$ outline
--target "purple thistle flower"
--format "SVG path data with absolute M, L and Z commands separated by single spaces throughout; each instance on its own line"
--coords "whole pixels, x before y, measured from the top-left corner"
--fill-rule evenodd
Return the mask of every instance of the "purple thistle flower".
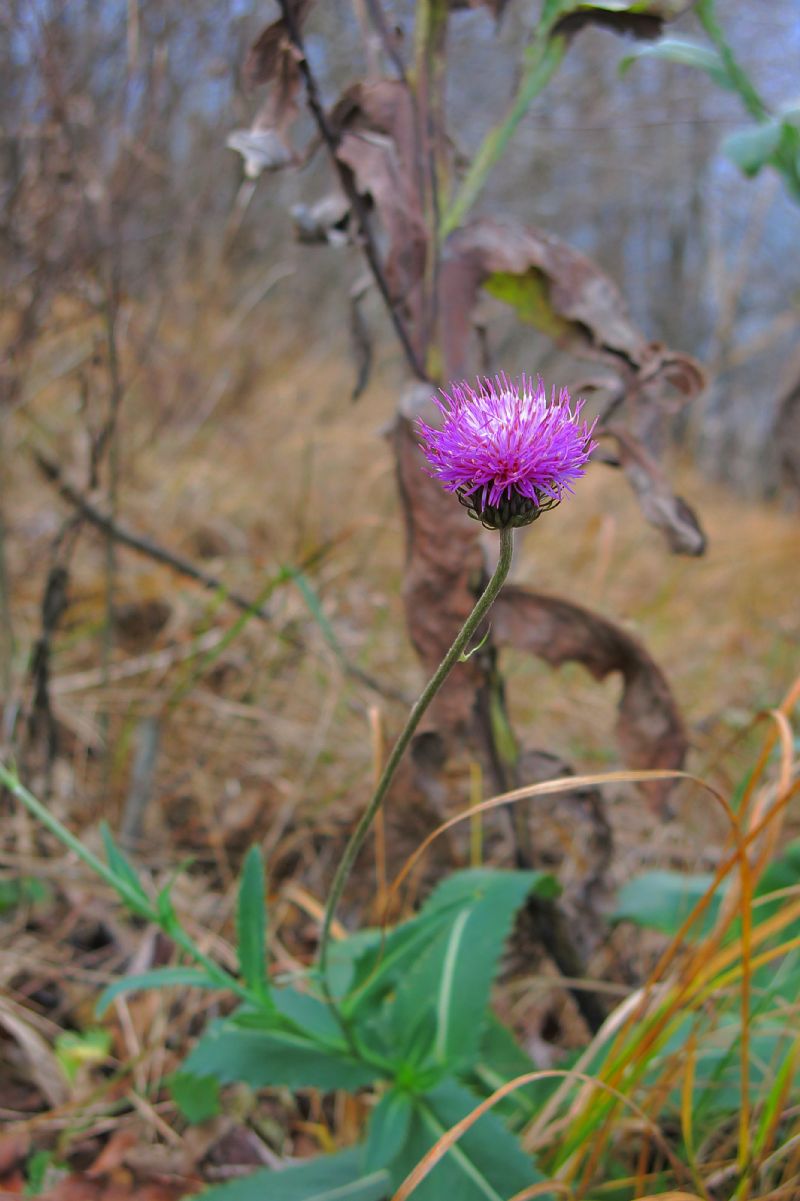
M 579 421 L 584 402 L 580 399 L 572 410 L 569 392 L 562 387 L 556 400 L 555 387 L 548 403 L 541 377 L 535 385 L 524 375 L 513 385 L 503 373 L 492 379 L 477 379 L 477 392 L 465 382 L 450 384 L 450 392 L 442 391 L 443 400 L 433 398 L 443 416 L 442 428 L 437 430 L 418 418 L 417 426 L 432 475 L 440 480 L 445 490 L 456 493 L 471 515 L 491 529 L 526 525 L 559 503 L 572 482 L 584 474 L 585 466 L 597 442 L 592 441 L 593 425 Z

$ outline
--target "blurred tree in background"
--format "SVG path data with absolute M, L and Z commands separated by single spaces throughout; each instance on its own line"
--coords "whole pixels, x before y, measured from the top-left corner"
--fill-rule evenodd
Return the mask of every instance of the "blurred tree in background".
M 294 240 L 291 207 L 301 199 L 297 178 L 265 171 L 256 181 L 243 178 L 241 160 L 225 146 L 229 133 L 248 124 L 257 102 L 241 85 L 243 52 L 275 6 L 162 0 L 24 0 L 4 0 L 0 73 L 0 116 L 3 192 L 0 230 L 6 291 L 4 337 L 12 364 L 54 301 L 72 292 L 99 305 L 116 289 L 151 300 L 154 326 L 177 285 L 193 284 L 195 301 L 258 304 L 262 290 L 278 303 L 278 319 L 332 338 L 340 325 L 340 253 L 312 253 Z M 782 398 L 796 377 L 798 211 L 775 177 L 766 173 L 749 186 L 719 148 L 722 137 L 742 124 L 741 102 L 699 71 L 655 58 L 642 61 L 621 80 L 618 66 L 630 48 L 621 40 L 589 28 L 517 129 L 499 168 L 477 200 L 477 213 L 501 210 L 547 228 L 590 254 L 616 279 L 646 332 L 709 363 L 714 381 L 685 431 L 694 452 L 717 474 L 752 492 L 773 491 L 778 478 L 773 429 Z M 515 83 L 520 47 L 530 35 L 539 3 L 523 0 L 504 9 L 498 32 L 487 6 L 461 11 L 451 27 L 446 103 L 463 143 L 453 153 L 469 157 L 503 112 Z M 768 6 L 725 0 L 717 12 L 732 46 L 768 104 L 777 107 L 791 98 L 800 34 L 796 0 L 773 0 Z M 328 104 L 366 65 L 353 60 L 359 5 L 333 0 L 312 12 L 306 48 Z M 414 3 L 398 0 L 387 8 L 401 40 L 411 38 Z M 304 168 L 302 200 L 323 187 L 325 165 L 317 153 Z M 507 354 L 520 334 L 501 322 L 494 349 Z M 698 36 L 691 12 L 669 27 L 671 34 Z M 526 361 L 543 361 L 546 348 L 526 336 Z

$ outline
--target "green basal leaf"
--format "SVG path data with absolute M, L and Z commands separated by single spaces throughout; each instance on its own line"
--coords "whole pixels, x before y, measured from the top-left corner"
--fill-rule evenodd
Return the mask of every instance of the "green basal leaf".
M 677 872 L 657 870 L 643 874 L 624 885 L 619 892 L 616 905 L 610 916 L 611 922 L 629 921 L 638 926 L 657 930 L 668 935 L 675 935 L 694 908 L 710 889 L 714 878 L 711 874 L 688 875 Z M 703 916 L 690 930 L 688 937 L 699 938 L 712 929 L 727 885 L 722 885 L 717 890 Z
M 488 1010 L 490 990 L 506 937 L 510 932 L 515 914 L 532 892 L 551 897 L 559 887 L 553 877 L 543 872 L 474 869 L 454 874 L 437 887 L 420 914 L 421 920 L 444 911 L 449 919 L 398 986 L 390 1018 L 395 1044 L 403 1062 L 413 1054 L 414 1064 L 436 1066 L 441 1070 L 463 1070 L 475 1060 Z M 420 1035 L 426 1038 L 427 1048 L 420 1048 Z
M 220 1083 L 243 1082 L 254 1088 L 266 1087 L 317 1088 L 328 1091 L 338 1089 L 355 1090 L 374 1082 L 380 1073 L 374 1067 L 354 1058 L 345 1047 L 326 1047 L 298 1033 L 281 1030 L 252 1029 L 242 1028 L 234 1019 L 213 1023 L 183 1064 L 182 1071 L 201 1076 L 214 1076 Z
M 518 1142 L 494 1113 L 490 1112 L 481 1117 L 441 1160 L 414 1192 L 414 1201 L 443 1201 L 446 1197 L 459 1201 L 504 1201 L 523 1189 L 544 1179 Z M 392 1187 L 396 1188 L 443 1134 L 475 1109 L 479 1100 L 452 1080 L 447 1080 L 422 1097 L 414 1098 L 412 1116 L 402 1151 L 390 1164 Z M 555 1194 L 543 1194 L 544 1201 L 555 1201 Z
M 343 1045 L 341 1028 L 328 1004 L 315 996 L 291 987 L 273 989 L 271 995 L 272 1005 L 269 1011 L 254 1011 L 242 1010 L 231 1020 L 238 1028 L 249 1029 L 272 1030 L 282 1028 L 299 1033 L 306 1039 L 319 1041 L 322 1045 Z
M 184 1072 L 178 1072 L 169 1079 L 169 1088 L 171 1096 L 183 1115 L 190 1124 L 198 1124 L 217 1116 L 221 1111 L 220 1107 L 219 1084 L 216 1078 L 207 1076 L 203 1077 Z
M 240 972 L 247 986 L 258 996 L 266 997 L 269 993 L 266 959 L 266 918 L 264 870 L 261 852 L 257 846 L 252 846 L 245 859 L 239 886 L 237 913 L 237 929 Z
M 366 1170 L 373 1171 L 386 1166 L 399 1157 L 407 1140 L 414 1111 L 413 1097 L 408 1093 L 394 1088 L 386 1092 L 372 1113 L 369 1123 L 364 1162 Z
M 484 1029 L 477 1057 L 464 1081 L 483 1096 L 488 1096 L 510 1080 L 536 1070 L 536 1065 L 519 1045 L 511 1031 L 490 1013 Z M 494 1106 L 494 1111 L 514 1128 L 532 1119 L 561 1082 L 560 1078 L 544 1078 L 516 1090 Z
M 342 1012 L 347 1015 L 363 1014 L 367 1009 L 375 1010 L 435 939 L 450 920 L 447 913 L 439 910 L 435 912 L 423 912 L 384 935 L 379 931 L 374 931 L 374 937 L 355 961 L 348 992 L 341 1000 Z M 336 951 L 331 951 L 332 962 Z
M 199 968 L 188 967 L 169 967 L 157 968 L 144 973 L 121 977 L 106 988 L 97 1001 L 96 1010 L 98 1016 L 102 1017 L 116 997 L 129 992 L 150 989 L 160 989 L 174 986 L 219 989 L 220 985 Z
M 249 1177 L 211 1188 L 196 1196 L 196 1201 L 296 1201 L 385 1201 L 389 1193 L 389 1173 L 383 1169 L 367 1172 L 362 1170 L 361 1149 L 355 1148 L 332 1155 L 322 1156 L 312 1161 L 291 1166 L 279 1171 L 269 1170 L 258 1171 Z

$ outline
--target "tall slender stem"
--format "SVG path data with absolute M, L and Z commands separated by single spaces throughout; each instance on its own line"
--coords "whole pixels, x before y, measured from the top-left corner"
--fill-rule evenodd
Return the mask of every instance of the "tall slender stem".
M 484 591 L 443 659 L 412 709 L 404 727 L 388 759 L 371 800 L 351 837 L 335 875 L 326 906 L 320 944 L 319 957 L 322 986 L 331 1001 L 327 983 L 327 962 L 331 928 L 337 906 L 350 873 L 376 815 L 380 809 L 398 766 L 426 710 L 466 648 L 470 640 L 491 607 L 509 573 L 513 551 L 513 529 L 507 528 L 500 531 L 500 553 L 497 566 Z

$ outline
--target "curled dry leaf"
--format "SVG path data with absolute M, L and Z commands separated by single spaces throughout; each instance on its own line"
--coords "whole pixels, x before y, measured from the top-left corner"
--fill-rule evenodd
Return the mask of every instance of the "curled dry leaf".
M 404 309 L 418 330 L 421 315 L 422 289 L 429 239 L 416 181 L 414 115 L 411 93 L 402 81 L 385 79 L 370 83 L 356 83 L 344 93 L 330 115 L 331 124 L 338 138 L 337 157 L 352 173 L 358 193 L 372 201 L 388 240 L 384 270 L 391 295 Z
M 617 459 L 639 501 L 643 514 L 652 525 L 662 530 L 672 551 L 679 554 L 701 556 L 706 548 L 706 537 L 692 508 L 684 499 L 673 493 L 661 467 L 632 434 L 615 427 L 609 427 L 606 432 L 617 440 L 618 452 Z
M 351 345 L 356 371 L 356 378 L 351 395 L 353 401 L 357 400 L 363 393 L 366 388 L 370 378 L 373 359 L 373 346 L 371 332 L 361 306 L 362 301 L 371 284 L 371 280 L 368 275 L 357 281 L 350 292 L 350 329 Z
M 284 20 L 280 18 L 265 27 L 250 47 L 243 65 L 243 76 L 246 86 L 250 88 L 271 83 L 282 76 L 286 69 L 286 59 L 294 57 L 290 45 Z M 301 27 L 309 14 L 314 0 L 293 0 L 292 10 L 297 26 Z
M 623 0 L 594 0 L 590 3 L 554 0 L 560 14 L 551 30 L 551 35 L 572 36 L 588 26 L 596 26 L 617 34 L 630 35 L 640 39 L 651 40 L 660 36 L 667 21 L 673 20 L 693 6 L 694 0 L 648 0 L 627 3 Z
M 297 95 L 299 84 L 299 70 L 296 55 L 282 18 L 266 26 L 249 50 L 243 65 L 243 81 L 248 88 L 268 85 L 269 93 L 265 102 L 259 110 L 250 129 L 235 130 L 227 138 L 226 145 L 243 156 L 247 178 L 255 179 L 265 170 L 277 170 L 295 161 L 295 156 L 289 141 L 289 129 L 297 113 Z M 294 0 L 293 9 L 295 19 L 300 26 L 309 13 L 313 0 Z
M 468 224 L 450 236 L 444 250 L 440 281 L 440 311 L 449 314 L 443 334 L 446 375 L 462 375 L 468 364 L 473 312 L 481 288 L 513 307 L 519 319 L 536 327 L 573 352 L 620 361 L 635 369 L 647 358 L 648 341 L 631 320 L 627 306 L 615 284 L 591 259 L 550 234 L 509 221 L 483 219 Z
M 350 207 L 346 198 L 339 191 L 323 197 L 312 205 L 295 204 L 290 211 L 298 241 L 307 244 L 328 244 L 332 246 L 346 245 L 350 239 L 348 230 L 350 222 Z
M 623 688 L 616 728 L 616 736 L 626 765 L 636 769 L 681 768 L 688 746 L 686 732 L 678 708 L 662 671 L 640 643 L 628 633 L 607 619 L 564 599 L 507 585 L 495 603 L 492 613 L 492 637 L 495 645 L 530 652 L 556 668 L 570 661 L 580 662 L 597 680 L 616 672 L 622 676 Z M 659 782 L 646 787 L 654 799 L 662 800 L 669 786 Z

